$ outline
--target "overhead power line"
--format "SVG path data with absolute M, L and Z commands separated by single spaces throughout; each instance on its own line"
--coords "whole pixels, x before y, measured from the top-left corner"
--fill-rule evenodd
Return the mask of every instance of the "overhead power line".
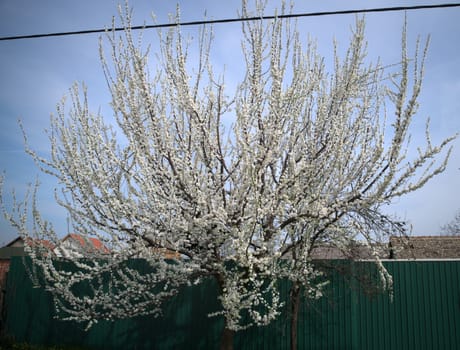
M 444 4 L 437 4 L 423 5 L 390 7 L 363 9 L 329 11 L 279 15 L 261 16 L 238 18 L 232 18 L 209 20 L 194 21 L 174 23 L 155 24 L 151 25 L 133 26 L 130 27 L 131 30 L 136 30 L 158 28 L 164 28 L 178 26 L 191 26 L 211 24 L 216 24 L 251 21 L 258 20 L 268 20 L 277 18 L 281 19 L 286 18 L 315 17 L 322 16 L 338 15 L 383 12 L 406 11 L 414 10 L 433 9 L 445 8 L 460 7 L 460 3 L 446 3 Z M 122 31 L 127 28 L 122 27 L 115 27 L 117 28 L 105 29 L 94 29 L 75 31 L 36 34 L 0 37 L 0 41 L 38 38 L 77 35 L 99 33 L 103 33 L 107 31 Z

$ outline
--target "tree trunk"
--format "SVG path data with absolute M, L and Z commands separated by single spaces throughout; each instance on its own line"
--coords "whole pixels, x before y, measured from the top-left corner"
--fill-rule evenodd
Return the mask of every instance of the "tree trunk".
M 227 327 L 227 323 L 225 319 L 225 321 L 224 328 L 221 334 L 220 350 L 233 350 L 234 334 L 235 332 Z M 223 276 L 219 274 L 216 274 L 215 277 L 218 283 L 219 289 L 222 294 L 222 292 L 225 286 L 225 284 Z
M 233 350 L 233 343 L 234 335 L 234 331 L 229 329 L 228 329 L 225 325 L 221 335 L 221 339 L 220 350 Z
M 297 350 L 297 344 L 298 322 L 298 315 L 300 303 L 300 287 L 298 283 L 294 282 L 291 288 L 290 296 L 291 302 L 291 315 L 290 344 L 290 350 Z

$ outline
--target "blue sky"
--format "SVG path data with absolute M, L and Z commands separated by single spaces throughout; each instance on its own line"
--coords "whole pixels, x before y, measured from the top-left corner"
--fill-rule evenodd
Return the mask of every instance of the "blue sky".
M 16 190 L 20 199 L 27 185 L 39 177 L 40 182 L 39 203 L 44 217 L 52 221 L 57 231 L 63 234 L 67 233 L 66 213 L 53 202 L 54 189 L 57 185 L 52 178 L 39 173 L 33 162 L 24 152 L 23 139 L 17 120 L 22 119 L 31 147 L 46 154 L 49 148 L 45 131 L 56 105 L 74 82 L 84 82 L 88 87 L 90 107 L 96 112 L 98 108 L 110 119 L 109 98 L 98 55 L 99 34 L 9 41 L 0 41 L 0 170 L 6 174 L 5 191 Z M 427 117 L 431 118 L 432 140 L 436 142 L 460 130 L 460 47 L 458 40 L 460 33 L 460 8 L 408 11 L 408 26 L 409 46 L 413 54 L 417 34 L 424 38 L 430 33 L 431 44 L 426 64 L 425 80 L 420 100 L 420 109 L 412 131 L 412 147 L 423 146 L 424 124 Z M 112 16 L 117 14 L 117 0 L 87 0 L 73 1 L 43 0 L 39 1 L 21 0 L 0 1 L 0 36 L 69 31 L 107 27 L 111 25 Z M 456 140 L 448 169 L 419 191 L 388 206 L 387 211 L 409 221 L 413 226 L 413 234 L 420 235 L 438 234 L 440 226 L 449 221 L 460 207 L 460 141 Z M 380 57 L 385 64 L 396 63 L 400 56 L 401 29 L 404 19 L 404 12 L 367 14 L 367 33 L 369 58 L 373 60 Z M 335 37 L 342 49 L 347 46 L 354 15 L 344 15 L 298 19 L 301 34 L 317 39 L 320 53 L 328 58 L 332 58 L 332 41 Z M 241 75 L 240 48 L 240 24 L 222 24 L 215 27 L 215 39 L 212 56 L 218 72 L 225 68 L 228 84 L 233 87 Z M 216 19 L 234 17 L 240 5 L 239 1 L 196 0 L 192 1 L 178 1 L 183 21 L 202 20 L 205 12 L 208 18 Z M 293 12 L 307 12 L 439 3 L 443 1 L 402 1 L 327 0 L 323 1 L 297 1 Z M 176 10 L 176 1 L 130 0 L 134 11 L 134 24 L 152 23 L 151 12 L 155 12 L 158 23 L 168 22 L 168 14 Z M 0 217 L 0 244 L 9 242 L 17 235 L 7 222 Z M 144 41 L 154 44 L 158 41 L 154 30 L 144 33 Z M 270 14 L 279 1 L 270 1 L 266 14 Z M 192 38 L 196 33 L 196 29 L 185 29 Z

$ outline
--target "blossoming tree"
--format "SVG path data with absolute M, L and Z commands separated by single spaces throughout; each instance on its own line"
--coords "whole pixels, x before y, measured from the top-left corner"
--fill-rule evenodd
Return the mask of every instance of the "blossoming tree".
M 382 213 L 382 205 L 421 187 L 431 178 L 444 170 L 449 152 L 436 161 L 454 137 L 447 139 L 436 146 L 431 143 L 427 131 L 426 146 L 413 158 L 408 157 L 409 128 L 416 113 L 423 72 L 423 60 L 408 59 L 404 34 L 399 74 L 389 74 L 381 64 L 367 64 L 363 20 L 358 20 L 346 55 L 342 60 L 336 55 L 333 70 L 329 73 L 313 42 L 303 45 L 295 26 L 286 19 L 248 21 L 242 23 L 242 43 L 246 72 L 232 99 L 227 96 L 223 76 L 215 74 L 210 63 L 211 32 L 203 28 L 199 46 L 199 61 L 191 62 L 179 27 L 158 33 L 161 46 L 157 62 L 148 62 L 149 56 L 137 42 L 129 28 L 130 16 L 124 15 L 126 29 L 122 38 L 108 32 L 111 61 L 101 52 L 102 63 L 111 94 L 116 127 L 109 125 L 102 115 L 88 111 L 86 89 L 72 88 L 70 113 L 61 104 L 51 122 L 50 133 L 51 155 L 48 160 L 27 149 L 43 171 L 56 177 L 62 185 L 62 193 L 56 200 L 69 212 L 77 234 L 98 236 L 113 252 L 102 259 L 73 259 L 80 272 L 72 274 L 49 254 L 35 252 L 37 245 L 27 247 L 35 264 L 43 274 L 46 288 L 53 293 L 59 313 L 64 319 L 92 322 L 144 314 L 159 314 L 163 301 L 177 293 L 181 286 L 209 277 L 217 281 L 225 326 L 222 336 L 222 348 L 231 348 L 233 332 L 252 324 L 263 325 L 276 318 L 282 305 L 276 284 L 281 277 L 294 282 L 294 295 L 297 301 L 302 288 L 308 296 L 320 297 L 320 286 L 314 283 L 318 274 L 311 262 L 311 252 L 317 244 L 326 242 L 346 252 L 357 239 L 365 241 L 373 252 L 373 243 L 380 235 L 400 226 Z M 59 239 L 49 224 L 42 219 L 33 196 L 30 200 L 35 225 L 31 233 L 26 224 L 27 211 L 7 214 L 22 236 L 36 236 L 59 244 Z M 143 274 L 126 262 L 133 257 L 142 257 L 153 271 Z M 165 249 L 181 256 L 172 263 L 166 261 Z M 85 295 L 76 293 L 79 284 L 90 285 L 90 292 Z M 391 283 L 391 278 L 380 263 L 382 280 Z M 256 1 L 256 15 L 263 15 L 263 2 Z M 241 17 L 251 15 L 244 0 Z M 414 68 L 413 81 L 409 82 L 410 66 Z M 386 115 L 388 105 L 394 114 Z M 193 73 L 188 67 L 195 62 Z
M 448 235 L 460 235 L 460 211 L 457 211 L 454 218 L 449 222 L 441 227 L 442 232 Z

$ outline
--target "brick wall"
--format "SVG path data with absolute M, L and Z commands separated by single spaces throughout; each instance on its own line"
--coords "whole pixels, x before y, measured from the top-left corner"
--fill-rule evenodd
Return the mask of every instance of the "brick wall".
M 408 238 L 394 237 L 390 237 L 390 248 L 392 251 L 392 258 L 397 259 L 460 259 L 460 236 L 413 236 Z
M 9 259 L 0 259 L 0 286 L 2 287 L 6 285 L 6 277 L 8 270 L 9 272 L 10 261 Z
M 4 298 L 6 290 L 6 284 L 7 274 L 9 270 L 10 264 L 10 260 L 8 259 L 0 259 L 0 334 L 4 333 L 3 332 L 4 321 L 3 323 L 4 315 Z

